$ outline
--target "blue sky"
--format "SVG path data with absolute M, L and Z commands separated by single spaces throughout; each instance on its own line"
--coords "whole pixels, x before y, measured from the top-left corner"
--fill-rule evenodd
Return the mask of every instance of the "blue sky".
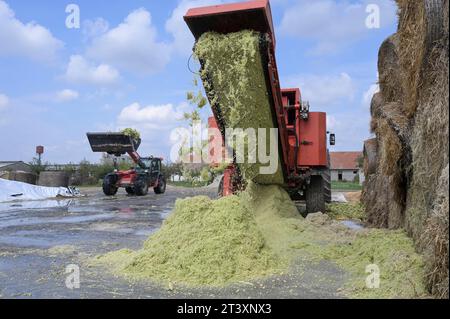
M 186 66 L 193 44 L 193 39 L 182 19 L 187 8 L 230 1 L 210 0 L 146 0 L 110 1 L 0 0 L 0 160 L 32 160 L 36 144 L 46 146 L 45 160 L 54 163 L 78 162 L 84 158 L 96 162 L 100 156 L 91 152 L 84 133 L 91 131 L 109 131 L 125 127 L 134 127 L 140 130 L 144 141 L 139 153 L 168 157 L 171 148 L 170 131 L 183 124 L 179 119 L 182 113 L 192 109 L 185 101 L 187 91 L 192 90 L 192 75 Z M 381 42 L 396 30 L 396 7 L 393 0 L 271 0 L 277 42 L 276 53 L 282 87 L 300 87 L 304 100 L 310 101 L 312 110 L 328 112 L 328 128 L 337 134 L 337 144 L 332 150 L 360 150 L 364 139 L 369 137 L 369 105 L 372 94 L 377 90 L 377 54 Z M 81 28 L 67 29 L 65 8 L 71 2 L 80 7 Z M 380 28 L 368 29 L 365 24 L 368 14 L 365 9 L 371 4 L 376 4 L 380 10 Z M 202 116 L 207 117 L 209 111 L 205 109 Z

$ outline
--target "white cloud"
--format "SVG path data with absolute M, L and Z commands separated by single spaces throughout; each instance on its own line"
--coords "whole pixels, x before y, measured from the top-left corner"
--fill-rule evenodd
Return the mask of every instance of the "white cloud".
M 173 104 L 157 105 L 151 105 L 143 107 L 138 103 L 133 103 L 122 110 L 118 117 L 118 125 L 122 128 L 130 126 L 137 126 L 143 130 L 162 129 L 170 129 L 177 124 L 182 124 L 179 121 L 184 113 L 180 110 L 184 107 L 180 106 L 177 109 Z
M 122 69 L 140 74 L 151 74 L 159 71 L 163 69 L 170 59 L 170 45 L 157 41 L 157 31 L 152 25 L 151 14 L 144 9 L 139 9 L 129 14 L 124 21 L 115 28 L 111 29 L 104 34 L 94 38 L 90 46 L 87 50 L 87 56 L 96 60 L 110 64 Z
M 88 39 L 92 38 L 97 37 L 105 33 L 109 30 L 109 24 L 105 19 L 101 18 L 97 18 L 94 20 L 85 20 L 83 23 L 83 27 L 82 31 L 84 36 Z
M 79 55 L 71 56 L 64 78 L 71 83 L 100 85 L 101 86 L 110 85 L 115 83 L 119 80 L 120 76 L 118 71 L 112 67 L 106 64 L 101 64 L 97 66 L 90 63 L 83 57 Z
M 302 94 L 302 99 L 310 102 L 313 109 L 318 109 L 338 103 L 344 100 L 350 101 L 354 98 L 355 92 L 355 86 L 353 81 L 349 74 L 344 72 L 338 75 L 303 75 L 291 77 L 287 79 L 287 86 L 299 87 Z
M 335 116 L 331 115 L 327 115 L 326 120 L 327 118 L 327 130 L 333 131 L 332 130 L 336 129 L 336 127 L 340 124 L 338 120 L 337 120 Z
M 58 52 L 63 46 L 63 42 L 55 38 L 48 29 L 34 22 L 30 22 L 25 24 L 15 18 L 15 14 L 10 8 L 6 2 L 0 0 L 0 56 L 23 56 L 34 60 L 50 62 L 56 58 Z
M 331 146 L 331 151 L 361 151 L 363 147 L 363 141 L 369 138 L 370 136 L 369 128 L 370 116 L 367 112 L 363 112 L 359 111 L 330 115 L 332 116 L 327 116 L 330 120 L 328 128 L 331 132 L 336 134 L 336 146 Z
M 222 2 L 221 0 L 182 0 L 172 13 L 170 17 L 166 22 L 165 27 L 166 31 L 170 33 L 174 37 L 173 47 L 176 52 L 183 54 L 191 54 L 193 46 L 195 41 L 193 36 L 185 22 L 183 17 L 187 12 L 190 8 L 212 5 L 218 4 Z
M 0 94 L 0 112 L 3 108 L 4 110 L 9 104 L 9 100 L 8 96 L 7 96 L 4 94 Z
M 56 93 L 56 102 L 69 102 L 75 100 L 79 98 L 79 93 L 76 91 L 69 89 L 65 89 Z
M 280 33 L 284 35 L 291 36 L 303 39 L 310 39 L 315 41 L 315 46 L 310 53 L 317 54 L 321 54 L 334 53 L 349 44 L 371 33 L 376 32 L 376 29 L 371 29 L 367 28 L 365 23 L 368 15 L 366 12 L 367 5 L 372 4 L 378 5 L 380 9 L 380 27 L 383 28 L 391 26 L 396 22 L 396 6 L 393 0 L 363 0 L 353 1 L 345 0 L 341 1 L 333 0 L 315 0 L 317 1 L 298 0 L 296 4 L 286 9 L 283 16 L 280 28 Z
M 366 92 L 364 92 L 362 100 L 363 106 L 369 108 L 372 100 L 373 95 L 377 93 L 380 89 L 378 84 L 372 84 Z

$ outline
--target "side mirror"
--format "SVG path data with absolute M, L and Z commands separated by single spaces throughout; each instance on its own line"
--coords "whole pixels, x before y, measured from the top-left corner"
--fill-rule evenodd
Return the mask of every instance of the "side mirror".
M 333 146 L 336 144 L 336 138 L 335 134 L 330 134 L 330 145 Z

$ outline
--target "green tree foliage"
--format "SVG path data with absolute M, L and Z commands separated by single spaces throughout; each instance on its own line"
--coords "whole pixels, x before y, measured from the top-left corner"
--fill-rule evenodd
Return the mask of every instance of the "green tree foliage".
M 47 162 L 44 164 L 41 163 L 38 158 L 34 157 L 31 162 L 27 163 L 30 165 L 32 172 L 38 175 L 47 168 L 48 165 L 49 167 L 49 163 Z

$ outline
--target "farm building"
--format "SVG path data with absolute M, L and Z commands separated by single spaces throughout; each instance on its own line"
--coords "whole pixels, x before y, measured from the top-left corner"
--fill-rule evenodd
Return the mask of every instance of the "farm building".
M 331 170 L 331 181 L 343 181 L 352 182 L 356 180 L 360 181 L 361 170 L 359 166 L 359 160 L 362 156 L 362 152 L 330 152 Z
M 6 171 L 4 172 L 15 171 L 20 171 L 30 173 L 32 172 L 31 166 L 27 164 L 22 161 L 0 161 L 0 171 Z
M 37 179 L 37 175 L 32 172 L 31 166 L 21 161 L 0 161 L 0 178 L 15 181 L 23 182 L 31 184 L 36 184 Z

